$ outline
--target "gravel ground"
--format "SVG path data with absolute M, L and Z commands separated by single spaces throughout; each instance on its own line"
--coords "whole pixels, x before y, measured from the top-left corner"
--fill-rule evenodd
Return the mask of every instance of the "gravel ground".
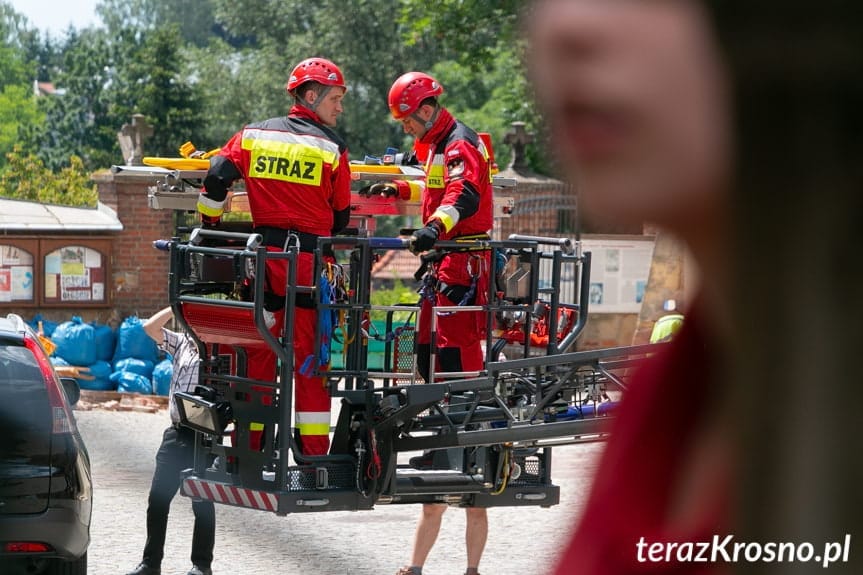
M 270 513 L 218 505 L 214 574 L 346 575 L 391 574 L 409 558 L 415 524 L 420 510 L 419 505 L 381 505 L 370 511 L 305 513 L 280 517 Z M 146 500 L 157 448 L 169 417 L 164 409 L 156 413 L 93 410 L 76 412 L 79 426 L 90 451 L 95 489 L 91 547 L 89 553 L 90 575 L 123 575 L 138 563 L 145 538 Z M 480 566 L 483 575 L 547 574 L 558 551 L 579 514 L 603 443 L 587 443 L 554 448 L 553 479 L 561 488 L 561 504 L 548 508 L 490 508 L 490 539 Z M 439 538 L 424 569 L 424 575 L 459 575 L 465 570 L 464 513 L 457 509 L 448 509 Z M 193 515 L 188 499 L 178 495 L 173 502 L 162 574 L 184 575 L 188 569 Z

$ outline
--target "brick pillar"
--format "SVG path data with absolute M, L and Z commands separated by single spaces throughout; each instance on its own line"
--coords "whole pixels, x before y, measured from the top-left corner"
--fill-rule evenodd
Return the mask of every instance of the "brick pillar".
M 153 182 L 139 176 L 103 173 L 95 177 L 100 201 L 114 208 L 125 229 L 115 238 L 113 253 L 113 277 L 115 313 L 119 319 L 134 315 L 145 318 L 168 304 L 168 280 L 169 258 L 167 253 L 153 248 L 151 243 L 157 239 L 169 239 L 174 233 L 174 214 L 172 210 L 154 210 L 148 206 L 147 189 Z

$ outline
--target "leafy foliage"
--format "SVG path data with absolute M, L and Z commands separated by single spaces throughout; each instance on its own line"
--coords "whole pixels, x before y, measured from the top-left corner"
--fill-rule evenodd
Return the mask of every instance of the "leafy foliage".
M 213 11 L 213 2 L 209 0 L 102 0 L 97 6 L 97 11 L 109 32 L 116 33 L 130 29 L 153 31 L 164 27 L 173 26 L 177 28 L 183 39 L 183 43 L 198 46 L 206 46 L 212 36 L 219 33 L 221 29 L 216 23 Z
M 183 60 L 179 47 L 180 34 L 178 26 L 170 25 L 140 35 L 134 42 L 128 42 L 122 47 L 126 52 L 121 59 L 126 65 L 117 68 L 106 91 L 112 100 L 110 112 L 115 128 L 128 120 L 135 113 L 143 114 L 154 129 L 154 133 L 147 143 L 147 155 L 162 156 L 176 155 L 179 145 L 188 140 L 198 140 L 201 133 L 204 117 L 196 90 L 182 74 Z
M 111 79 L 110 44 L 107 34 L 101 31 L 86 31 L 68 36 L 65 41 L 52 79 L 57 86 L 62 86 L 63 95 L 40 100 L 46 115 L 45 130 L 33 135 L 33 146 L 48 168 L 57 170 L 67 166 L 68 158 L 73 154 L 80 157 L 89 170 L 110 165 L 120 156 L 115 134 L 119 127 L 111 113 L 111 108 L 106 91 Z
M 69 157 L 69 166 L 56 172 L 46 167 L 40 159 L 32 154 L 22 155 L 19 148 L 7 154 L 8 166 L 0 176 L 0 195 L 7 197 L 28 201 L 85 207 L 95 207 L 97 203 L 96 189 L 85 172 L 80 158 L 76 156 Z
M 395 278 L 393 284 L 393 288 L 378 288 L 371 291 L 369 299 L 371 305 L 381 306 L 414 305 L 418 302 L 419 297 L 415 289 L 407 285 L 399 278 Z M 393 322 L 404 322 L 409 319 L 414 312 L 406 311 L 393 312 Z M 383 311 L 373 311 L 371 314 L 371 320 L 385 320 L 387 312 Z
M 405 27 L 403 38 L 407 44 L 425 44 L 430 37 L 440 43 L 448 59 L 455 59 L 472 70 L 474 75 L 478 75 L 494 66 L 500 47 L 514 43 L 518 32 L 518 20 L 526 2 L 522 0 L 440 0 L 436 2 L 426 2 L 414 0 L 406 0 L 400 3 L 401 7 L 399 20 Z
M 44 125 L 44 114 L 40 112 L 32 96 L 32 91 L 23 86 L 15 85 L 9 85 L 0 90 L 0 157 L 5 158 L 19 143 L 25 130 L 31 127 Z M 4 166 L 4 162 L 0 161 L 0 167 Z
M 244 66 L 252 66 L 254 81 L 246 81 L 247 68 L 222 66 L 222 79 L 238 81 L 251 101 L 262 104 L 265 112 L 257 117 L 246 118 L 245 122 L 287 112 L 290 102 L 285 92 L 285 84 L 292 67 L 301 60 L 313 56 L 327 57 L 340 65 L 345 75 L 349 90 L 345 100 L 345 110 L 338 129 L 355 155 L 380 154 L 386 147 L 402 140 L 400 126 L 389 119 L 386 98 L 391 83 L 401 73 L 413 68 L 428 68 L 434 60 L 433 54 L 420 45 L 408 46 L 401 42 L 403 30 L 396 17 L 401 4 L 395 0 L 359 0 L 349 3 L 328 1 L 311 3 L 299 0 L 253 0 L 244 3 L 245 10 L 237 10 L 237 3 L 231 0 L 215 0 L 218 17 L 232 36 L 255 38 L 255 57 L 243 53 Z
M 6 154 L 12 151 L 15 145 L 19 144 L 28 130 L 41 127 L 44 123 L 44 117 L 33 98 L 33 81 L 36 64 L 30 54 L 39 52 L 38 36 L 27 29 L 26 18 L 17 14 L 5 3 L 0 3 L 0 80 L 0 172 L 4 167 Z
M 176 155 L 179 144 L 190 139 L 203 149 L 218 147 L 245 124 L 286 113 L 292 102 L 284 89 L 287 76 L 297 62 L 311 56 L 326 56 L 342 66 L 349 88 L 337 129 L 348 143 L 353 158 L 380 154 L 391 145 L 406 150 L 412 143 L 389 117 L 385 99 L 394 78 L 409 70 L 431 71 L 446 87 L 442 102 L 473 129 L 491 133 L 499 165 L 506 166 L 510 152 L 502 140 L 512 121 L 525 121 L 532 131 L 540 126 L 522 68 L 518 23 L 524 0 L 355 0 L 351 2 L 290 0 L 101 0 L 96 8 L 103 25 L 82 30 L 70 29 L 61 39 L 45 38 L 29 28 L 26 19 L 0 0 L 0 137 L 0 172 L 7 152 L 18 145 L 22 154 L 36 153 L 46 169 L 58 171 L 72 167 L 71 156 L 79 157 L 83 171 L 103 168 L 122 161 L 116 134 L 134 113 L 144 114 L 156 132 L 145 144 L 145 155 Z M 59 95 L 34 99 L 29 94 L 35 80 L 54 83 Z
M 267 52 L 249 49 L 236 50 L 223 40 L 215 38 L 206 49 L 190 49 L 184 66 L 186 76 L 195 79 L 195 88 L 201 99 L 201 108 L 204 118 L 201 128 L 199 147 L 208 149 L 220 146 L 245 125 L 253 121 L 287 113 L 289 104 L 285 88 L 287 76 L 282 62 L 274 65 L 272 56 Z

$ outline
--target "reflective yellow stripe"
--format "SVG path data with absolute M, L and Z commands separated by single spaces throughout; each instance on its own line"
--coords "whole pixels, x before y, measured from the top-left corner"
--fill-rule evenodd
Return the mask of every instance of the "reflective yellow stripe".
M 254 431 L 262 431 L 264 428 L 264 423 L 252 422 L 249 425 L 249 430 Z
M 297 426 L 301 435 L 328 435 L 330 427 L 328 423 L 298 423 Z
M 413 180 L 409 180 L 408 183 L 410 190 L 410 201 L 419 201 L 421 198 L 422 192 L 424 188 L 424 184 L 421 182 Z
M 450 205 L 445 205 L 439 207 L 432 215 L 430 219 L 438 219 L 443 225 L 446 232 L 452 230 L 459 220 L 459 214 L 456 208 Z
M 682 314 L 673 314 L 664 316 L 657 320 L 652 330 L 650 338 L 650 343 L 658 343 L 670 340 L 682 326 L 684 318 Z
M 489 182 L 492 182 L 494 173 L 492 164 L 491 160 L 491 156 L 488 149 L 485 145 L 484 141 L 480 137 L 478 148 L 482 156 L 487 163 L 488 168 Z
M 439 164 L 435 162 L 430 167 L 427 174 L 427 184 L 429 188 L 436 189 L 441 189 L 445 187 L 444 180 L 444 167 L 442 163 Z M 439 155 L 442 161 L 443 156 Z M 436 160 L 439 156 L 435 156 Z
M 301 434 L 310 435 L 324 435 L 329 433 L 330 423 L 330 413 L 327 411 L 303 411 L 296 413 L 296 422 Z
M 337 144 L 330 140 L 319 136 L 299 134 L 269 130 L 257 129 L 246 129 L 243 134 L 242 147 L 248 150 L 252 150 L 255 141 L 287 143 L 300 144 L 304 146 L 311 147 L 325 151 L 335 157 L 339 156 L 339 148 Z
M 242 148 L 250 152 L 249 177 L 269 179 L 316 186 L 321 184 L 324 165 L 329 164 L 335 169 L 338 165 L 338 145 L 321 137 L 263 130 L 246 130 L 243 135 Z
M 214 217 L 220 217 L 223 213 L 224 201 L 215 201 L 203 195 L 199 195 L 196 208 L 198 212 L 207 216 Z

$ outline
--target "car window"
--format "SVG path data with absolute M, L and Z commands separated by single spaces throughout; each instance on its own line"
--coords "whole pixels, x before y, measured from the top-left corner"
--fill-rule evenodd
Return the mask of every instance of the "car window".
M 51 411 L 45 382 L 35 357 L 28 349 L 22 346 L 5 344 L 0 340 L 0 433 L 4 437 L 16 437 L 20 440 L 26 437 L 28 441 L 48 441 L 50 433 Z M 8 442 L 5 447 L 11 448 Z
M 28 349 L 19 345 L 6 345 L 0 344 L 0 386 L 17 385 L 29 385 L 38 383 L 44 386 L 44 382 L 36 359 Z

